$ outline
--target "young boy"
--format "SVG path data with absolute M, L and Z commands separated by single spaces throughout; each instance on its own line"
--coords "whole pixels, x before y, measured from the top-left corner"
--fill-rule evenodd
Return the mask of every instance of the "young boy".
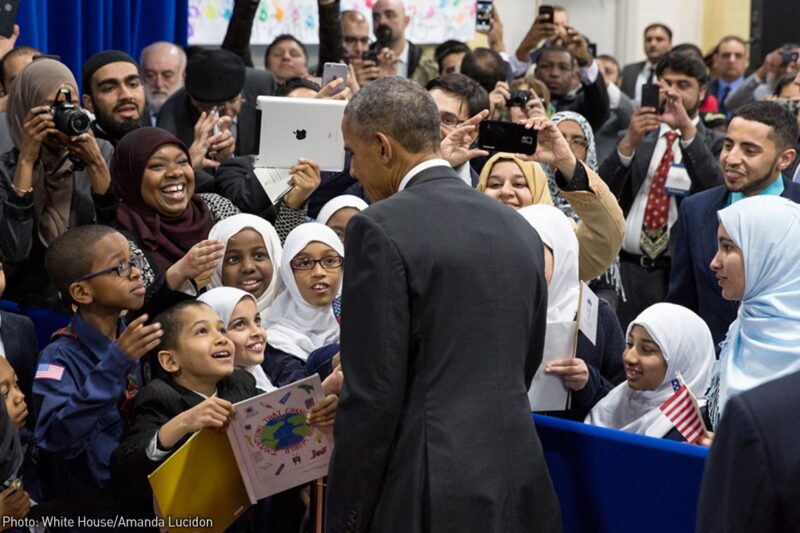
M 60 292 L 77 310 L 68 326 L 54 334 L 53 341 L 41 354 L 33 386 L 34 399 L 38 414 L 35 435 L 42 457 L 42 483 L 45 499 L 58 498 L 65 512 L 94 516 L 115 516 L 112 494 L 109 489 L 111 453 L 122 439 L 125 429 L 120 409 L 125 410 L 138 389 L 139 377 L 138 360 L 158 345 L 162 332 L 158 322 L 146 325 L 147 315 L 143 314 L 130 322 L 123 332 L 122 312 L 141 309 L 145 302 L 145 291 L 138 258 L 132 255 L 127 240 L 112 228 L 99 225 L 88 225 L 75 228 L 62 235 L 50 245 L 46 258 L 47 270 Z M 213 267 L 218 253 L 196 253 L 196 246 L 187 255 L 188 261 L 181 260 L 154 283 L 152 300 L 160 303 L 174 297 L 170 287 L 176 287 Z
M 17 450 L 18 456 L 14 457 L 10 468 L 4 468 L 0 478 L 0 531 L 8 529 L 11 524 L 8 518 L 19 519 L 26 517 L 30 509 L 30 496 L 28 491 L 35 480 L 35 474 L 32 470 L 29 458 L 29 443 L 25 442 L 21 435 L 17 437 L 7 436 L 0 440 L 6 442 L 14 438 L 19 438 L 23 441 L 21 449 Z M 0 357 L 0 401 L 2 409 L 0 417 L 8 420 L 0 420 L 0 431 L 11 432 L 22 432 L 25 426 L 25 422 L 28 414 L 28 409 L 15 372 L 11 366 L 4 358 Z M 10 450 L 0 449 L 0 455 L 14 455 Z M 24 483 L 20 486 L 14 481 L 20 477 L 24 478 Z M 19 460 L 23 461 L 20 466 Z
M 159 365 L 170 376 L 164 379 L 155 379 L 140 391 L 133 405 L 131 431 L 112 456 L 112 469 L 115 485 L 119 484 L 137 516 L 153 516 L 152 495 L 146 476 L 180 446 L 195 432 L 203 428 L 224 428 L 234 412 L 232 404 L 259 394 L 254 377 L 246 371 L 234 369 L 234 344 L 225 334 L 225 324 L 211 307 L 201 301 L 189 300 L 177 304 L 158 315 L 155 320 L 161 324 L 163 334 L 157 355 Z
M 30 398 L 38 353 L 35 329 L 31 320 L 27 317 L 6 311 L 0 310 L 0 356 L 7 360 L 18 376 L 21 390 L 26 398 Z M 0 297 L 1 299 L 6 285 L 4 267 L 4 258 L 0 250 Z M 34 416 L 29 416 L 28 421 L 28 428 L 33 431 Z

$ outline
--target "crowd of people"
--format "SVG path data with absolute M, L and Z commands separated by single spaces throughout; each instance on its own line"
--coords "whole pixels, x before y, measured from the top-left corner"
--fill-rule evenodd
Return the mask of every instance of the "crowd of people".
M 46 346 L 36 346 L 33 323 L 21 315 L 0 311 L 0 528 L 22 527 L 24 518 L 44 515 L 153 518 L 155 512 L 147 477 L 200 428 L 224 428 L 234 412 L 231 404 L 318 373 L 326 396 L 309 410 L 308 422 L 337 430 L 329 497 L 329 531 L 524 531 L 504 524 L 534 523 L 543 531 L 559 530 L 559 510 L 542 460 L 496 484 L 487 484 L 482 503 L 459 519 L 458 483 L 441 481 L 463 467 L 462 486 L 481 485 L 474 449 L 448 455 L 449 433 L 472 432 L 470 418 L 503 386 L 515 409 L 532 383 L 548 333 L 575 322 L 584 286 L 600 296 L 595 338 L 578 333 L 575 351 L 541 365 L 571 393 L 569 407 L 549 415 L 664 439 L 687 440 L 660 409 L 680 381 L 692 391 L 705 421 L 701 445 L 711 448 L 697 526 L 701 531 L 784 531 L 796 526 L 797 485 L 786 478 L 800 434 L 784 425 L 800 382 L 799 255 L 793 228 L 799 228 L 800 44 L 787 43 L 750 67 L 747 38 L 727 35 L 707 55 L 692 43 L 676 44 L 669 26 L 654 22 L 643 31 L 644 61 L 628 65 L 596 52 L 562 7 L 537 16 L 514 52 L 507 51 L 500 14 L 495 6 L 485 48 L 446 40 L 430 56 L 405 37 L 409 19 L 400 0 L 377 0 L 372 8 L 373 36 L 363 13 L 341 10 L 339 0 L 319 0 L 319 63 L 313 66 L 303 43 L 288 33 L 274 39 L 257 69 L 249 45 L 258 2 L 236 1 L 222 47 L 200 48 L 157 42 L 144 48 L 138 61 L 121 50 L 98 51 L 74 74 L 56 58 L 0 37 L 0 297 L 72 316 Z M 312 150 L 286 173 L 292 190 L 274 203 L 255 176 L 259 96 L 348 100 L 343 126 L 346 156 L 342 172 L 321 171 Z M 307 531 L 311 507 L 301 486 L 259 502 L 231 527 L 237 531 Z M 488 152 L 477 147 L 479 124 L 486 119 L 519 123 L 537 133 L 534 155 Z M 495 439 L 525 442 L 500 460 L 526 465 L 525 452 L 542 459 L 537 437 L 510 420 L 491 420 Z M 488 375 L 438 357 L 461 343 L 478 352 Z M 356 422 L 382 428 L 390 440 L 361 451 L 353 447 Z M 324 63 L 346 63 L 349 76 L 320 85 Z M 431 424 L 422 433 L 447 445 L 419 448 L 418 424 Z M 450 390 L 448 397 L 422 394 L 431 381 Z M 658 87 L 657 107 L 642 104 L 652 84 Z M 425 242 L 441 249 L 449 261 L 434 262 Z M 507 329 L 528 334 L 524 343 L 501 334 Z M 403 478 L 381 493 L 383 476 Z M 424 187 L 439 180 L 436 193 L 425 197 Z M 429 472 L 398 472 L 426 463 Z M 535 511 L 515 501 L 538 500 Z

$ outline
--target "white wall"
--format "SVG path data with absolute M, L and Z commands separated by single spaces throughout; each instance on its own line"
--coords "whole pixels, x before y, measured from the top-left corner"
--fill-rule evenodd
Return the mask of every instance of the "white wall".
M 702 2 L 697 0 L 538 0 L 534 2 L 527 0 L 495 0 L 503 21 L 505 42 L 509 53 L 513 53 L 530 26 L 540 4 L 556 4 L 567 8 L 570 23 L 598 44 L 598 53 L 612 54 L 623 64 L 643 60 L 643 31 L 646 26 L 654 22 L 663 22 L 674 31 L 674 43 L 691 42 L 700 45 L 702 33 Z

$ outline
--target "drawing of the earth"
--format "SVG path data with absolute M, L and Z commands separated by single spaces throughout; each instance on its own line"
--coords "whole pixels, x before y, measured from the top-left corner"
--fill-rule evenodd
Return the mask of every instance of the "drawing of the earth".
M 261 432 L 261 442 L 265 447 L 275 451 L 279 451 L 296 445 L 300 443 L 310 434 L 310 430 L 307 424 L 305 414 L 287 413 L 266 423 Z

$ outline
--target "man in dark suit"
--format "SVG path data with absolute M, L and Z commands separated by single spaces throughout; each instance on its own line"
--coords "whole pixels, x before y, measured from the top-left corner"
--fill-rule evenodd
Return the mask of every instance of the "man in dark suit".
M 737 303 L 723 298 L 715 275 L 709 265 L 717 250 L 718 211 L 736 201 L 759 194 L 780 195 L 800 203 L 800 184 L 793 183 L 781 174 L 796 157 L 795 141 L 799 135 L 796 117 L 783 107 L 773 102 L 762 101 L 745 104 L 734 115 L 728 128 L 720 158 L 720 162 L 725 181 L 722 185 L 689 197 L 682 203 L 675 233 L 675 241 L 667 300 L 690 308 L 701 316 L 710 328 L 716 346 L 723 340 L 730 324 L 736 319 Z
M 594 130 L 599 130 L 610 114 L 610 104 L 605 82 L 597 62 L 588 50 L 587 40 L 570 27 L 567 31 L 568 44 L 564 47 L 555 45 L 544 48 L 539 56 L 534 76 L 544 83 L 550 92 L 552 105 L 558 111 L 574 111 L 581 114 L 587 119 Z M 581 82 L 575 91 L 573 85 L 575 69 Z
M 601 164 L 598 172 L 617 196 L 626 218 L 626 233 L 620 254 L 622 283 L 625 289 L 626 301 L 620 303 L 617 311 L 623 328 L 643 310 L 653 304 L 664 300 L 668 286 L 670 263 L 670 242 L 675 237 L 671 229 L 677 219 L 678 207 L 683 197 L 715 186 L 723 182 L 717 158 L 722 148 L 722 135 L 705 128 L 699 118 L 698 109 L 705 93 L 707 70 L 701 59 L 693 55 L 671 52 L 659 63 L 656 73 L 662 88 L 662 114 L 651 108 L 639 108 L 631 119 L 630 127 L 614 152 Z
M 386 77 L 367 85 L 348 103 L 342 128 L 347 149 L 352 153 L 351 170 L 375 204 L 352 219 L 347 228 L 342 315 L 341 358 L 346 379 L 338 409 L 335 430 L 336 445 L 329 474 L 327 531 L 401 533 L 457 531 L 503 532 L 560 531 L 560 513 L 530 413 L 527 392 L 542 356 L 547 301 L 542 243 L 535 231 L 511 209 L 468 187 L 439 155 L 439 114 L 433 99 L 418 84 L 396 77 Z M 539 142 L 545 151 L 554 128 L 549 122 L 549 136 L 540 131 Z M 568 173 L 570 161 L 556 163 Z M 564 142 L 559 153 L 570 152 Z
M 228 50 L 203 50 L 192 55 L 187 63 L 185 86 L 170 97 L 163 105 L 158 115 L 157 125 L 173 133 L 189 147 L 194 141 L 194 128 L 202 112 L 210 113 L 216 107 L 221 118 L 229 117 L 224 122 L 230 121 L 229 128 L 235 139 L 234 155 L 249 155 L 257 152 L 259 141 L 256 137 L 257 125 L 256 101 L 258 96 L 274 94 L 275 81 L 269 72 L 246 68 L 240 58 Z
M 800 485 L 797 481 L 800 474 L 800 425 L 797 421 L 800 414 L 800 373 L 795 373 L 762 385 L 729 400 L 714 439 L 705 468 L 698 509 L 697 533 L 740 533 L 757 531 L 761 533 L 796 532 L 800 529 Z
M 621 88 L 623 92 L 633 99 L 637 106 L 641 104 L 641 86 L 646 83 L 653 83 L 655 68 L 658 62 L 669 53 L 672 46 L 672 30 L 667 26 L 660 23 L 654 23 L 646 27 L 644 31 L 644 50 L 647 57 L 646 61 L 629 64 L 623 68 Z
M 730 35 L 723 38 L 717 46 L 715 54 L 715 65 L 719 71 L 719 77 L 708 84 L 708 94 L 716 97 L 718 104 L 718 112 L 731 116 L 733 109 L 729 109 L 725 104 L 728 96 L 736 91 L 744 82 L 744 76 L 749 63 L 747 44 L 741 37 Z

